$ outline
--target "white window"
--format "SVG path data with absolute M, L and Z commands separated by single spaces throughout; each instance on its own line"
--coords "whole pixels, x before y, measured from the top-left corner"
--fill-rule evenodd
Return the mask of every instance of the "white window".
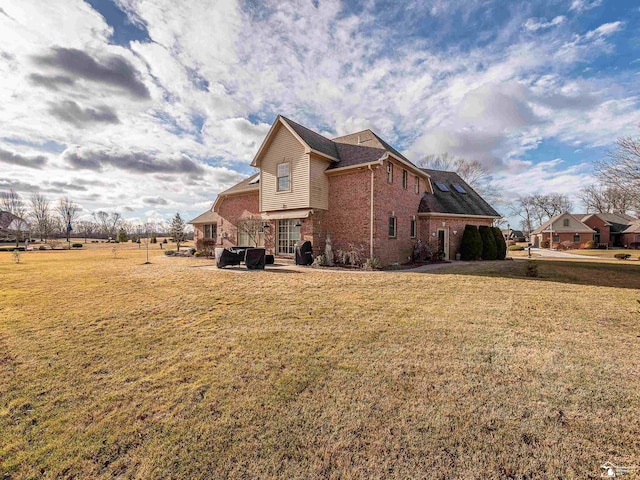
M 277 191 L 290 191 L 290 166 L 289 162 L 285 162 L 277 165 Z
M 300 221 L 296 219 L 285 219 L 281 220 L 278 220 L 277 250 L 278 254 L 293 254 L 295 249 L 295 245 L 300 239 Z
M 416 176 L 414 178 L 414 192 L 417 194 L 419 194 L 419 178 L 420 177 Z
M 386 170 L 387 174 L 387 182 L 389 183 L 393 183 L 393 165 L 391 162 L 387 162 Z
M 405 170 L 403 170 L 402 181 L 402 187 L 403 189 L 407 189 L 408 187 L 408 172 Z
M 211 224 L 209 225 L 204 225 L 203 228 L 203 238 L 208 239 L 215 239 L 217 236 L 217 225 L 215 224 Z

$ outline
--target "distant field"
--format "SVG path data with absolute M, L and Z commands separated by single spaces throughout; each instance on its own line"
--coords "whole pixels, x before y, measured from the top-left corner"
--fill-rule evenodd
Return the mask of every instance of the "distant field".
M 640 263 L 557 262 L 536 260 L 541 278 L 526 278 L 522 260 L 451 266 L 429 274 L 383 273 L 354 274 L 311 270 L 237 273 L 205 268 L 212 260 L 164 257 L 159 249 L 152 249 L 151 265 L 144 265 L 145 249 L 123 248 L 115 256 L 103 245 L 78 251 L 25 253 L 17 265 L 9 252 L 0 255 L 0 479 L 70 478 L 599 478 L 602 462 L 624 465 L 640 464 Z

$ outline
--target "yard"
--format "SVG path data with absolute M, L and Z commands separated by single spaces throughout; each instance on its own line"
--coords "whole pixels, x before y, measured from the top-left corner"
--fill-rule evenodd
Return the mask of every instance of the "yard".
M 640 270 L 638 262 L 618 263 L 537 261 L 541 278 L 525 278 L 523 260 L 452 266 L 429 273 L 347 273 L 319 271 L 233 272 L 202 268 L 210 260 L 166 257 L 155 247 L 149 265 L 144 265 L 145 250 L 122 247 L 115 258 L 106 247 L 77 251 L 26 253 L 16 265 L 10 253 L 0 253 L 0 479 L 53 478 L 463 478 L 600 477 L 600 464 L 637 465 L 640 461 Z

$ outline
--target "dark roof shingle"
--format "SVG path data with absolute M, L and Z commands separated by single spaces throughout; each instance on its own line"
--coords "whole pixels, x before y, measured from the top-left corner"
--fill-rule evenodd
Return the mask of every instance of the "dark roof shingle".
M 433 186 L 434 194 L 424 193 L 421 200 L 419 208 L 419 213 L 445 213 L 463 215 L 474 215 L 496 217 L 502 216 L 497 212 L 472 188 L 455 172 L 442 171 L 430 169 L 421 169 L 431 176 L 431 182 Z M 435 185 L 439 182 L 445 184 L 449 191 L 443 192 Z M 459 184 L 468 193 L 460 193 L 453 186 L 453 184 Z
M 302 139 L 312 149 L 337 159 L 339 158 L 335 143 L 329 139 L 285 117 L 281 117 Z

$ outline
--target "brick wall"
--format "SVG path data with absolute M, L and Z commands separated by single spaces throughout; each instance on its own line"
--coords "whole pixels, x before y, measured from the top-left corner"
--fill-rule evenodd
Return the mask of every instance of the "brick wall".
M 217 233 L 217 245 L 221 246 L 225 248 L 238 245 L 238 235 L 237 222 L 239 219 L 259 217 L 259 195 L 257 191 L 246 194 L 229 196 L 225 197 L 217 207 L 216 212 L 219 215 Z
M 494 222 L 490 219 L 476 218 L 471 217 L 441 216 L 421 216 L 419 222 L 419 227 L 420 237 L 423 242 L 432 244 L 437 247 L 437 233 L 438 229 L 444 229 L 448 231 L 449 239 L 449 258 L 453 260 L 460 251 L 460 247 L 464 230 L 466 225 L 487 226 L 492 226 Z
M 600 236 L 598 243 L 606 243 L 612 246 L 613 244 L 611 240 L 610 233 L 610 226 L 605 225 L 604 221 L 598 217 L 592 216 L 584 222 L 588 226 L 595 230 L 599 230 Z

